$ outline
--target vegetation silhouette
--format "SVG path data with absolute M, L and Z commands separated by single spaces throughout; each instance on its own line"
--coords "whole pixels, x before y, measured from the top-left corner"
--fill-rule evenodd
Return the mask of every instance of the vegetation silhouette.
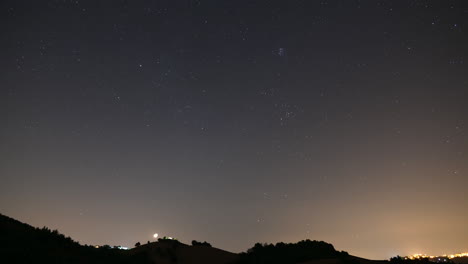
M 200 242 L 195 240 L 192 240 L 191 244 L 193 245 L 191 246 L 204 246 L 211 247 L 213 246 L 209 243 L 205 241 L 204 242 Z
M 349 258 L 349 254 L 344 251 L 336 251 L 332 244 L 321 241 L 304 240 L 297 243 L 284 243 L 280 242 L 275 245 L 271 244 L 265 244 L 257 243 L 245 253 L 241 253 L 239 263 L 246 264 L 261 264 L 265 263 L 274 264 L 278 263 L 285 264 L 291 264 L 320 259 L 327 259 L 338 258 L 344 263 L 352 263 L 355 261 Z
M 115 247 L 107 246 L 96 248 L 93 246 L 84 246 L 60 233 L 56 230 L 51 230 L 47 227 L 37 228 L 0 214 L 0 263 L 105 263 L 150 263 L 144 254 L 126 254 L 125 250 L 121 250 Z
M 56 230 L 51 230 L 47 227 L 37 228 L 0 214 L 0 263 L 69 263 L 73 264 L 90 263 L 100 263 L 145 264 L 149 263 L 160 264 L 191 264 L 195 263 L 214 264 L 314 264 L 434 264 L 428 259 L 409 259 L 398 256 L 392 258 L 388 261 L 373 261 L 351 256 L 346 251 L 336 251 L 332 244 L 321 241 L 304 240 L 297 243 L 256 244 L 245 252 L 237 254 L 212 247 L 210 243 L 193 240 L 191 246 L 184 244 L 173 238 L 169 237 L 160 238 L 157 243 L 148 241 L 145 245 L 137 241 L 134 248 L 130 250 L 122 250 L 115 246 L 106 245 L 98 247 L 87 245 L 81 245 L 72 239 L 61 234 Z M 455 264 L 448 259 L 441 263 L 448 264 Z

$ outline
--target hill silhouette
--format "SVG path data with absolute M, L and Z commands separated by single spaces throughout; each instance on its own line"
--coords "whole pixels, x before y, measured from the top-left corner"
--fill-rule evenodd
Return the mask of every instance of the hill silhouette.
M 271 263 L 292 264 L 321 259 L 334 259 L 341 263 L 359 264 L 354 259 L 350 258 L 349 254 L 343 251 L 339 252 L 331 244 L 321 241 L 304 240 L 297 243 L 277 243 L 276 245 L 270 244 L 263 244 L 258 243 L 246 252 L 241 254 L 241 263 Z
M 377 264 L 390 263 L 386 261 L 373 261 L 351 256 L 347 252 L 335 250 L 332 244 L 321 241 L 304 240 L 297 243 L 256 244 L 246 252 L 237 254 L 213 247 L 207 242 L 192 241 L 192 245 L 187 245 L 176 240 L 162 239 L 158 241 L 137 246 L 129 250 L 122 250 L 108 246 L 102 246 L 96 249 L 94 246 L 82 245 L 72 239 L 61 234 L 56 230 L 51 230 L 47 227 L 37 228 L 0 214 L 0 263 L 127 263 L 182 264 L 195 264 L 199 263 L 208 264 L 273 264 L 277 263 L 286 264 Z
M 166 240 L 160 239 L 159 241 L 139 246 L 130 250 L 130 254 L 146 254 L 147 258 L 153 263 L 162 264 L 173 264 L 177 263 L 182 264 L 195 264 L 199 263 L 210 264 L 229 264 L 238 263 L 240 255 L 226 251 L 202 244 L 199 244 L 191 246 L 180 242 L 176 240 Z
M 97 248 L 90 246 L 84 246 L 60 233 L 56 230 L 51 230 L 46 227 L 40 228 L 36 228 L 1 214 L 0 215 L 0 263 L 143 263 L 151 263 L 144 254 L 127 254 L 124 250 L 113 249 L 108 246 Z

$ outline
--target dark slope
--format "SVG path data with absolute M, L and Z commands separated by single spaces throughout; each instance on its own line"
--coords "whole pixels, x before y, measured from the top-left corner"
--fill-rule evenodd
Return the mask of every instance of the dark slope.
M 125 252 L 117 249 L 96 248 L 89 246 L 83 246 L 55 230 L 53 231 L 47 228 L 35 228 L 29 225 L 0 214 L 0 263 L 149 263 L 145 257 L 137 254 L 129 255 Z
M 172 263 L 185 264 L 195 264 L 199 263 L 210 264 L 226 264 L 235 263 L 239 260 L 239 255 L 209 246 L 204 246 L 200 245 L 196 246 L 191 246 L 172 240 L 160 240 L 159 242 L 155 242 L 140 246 L 130 250 L 130 254 L 138 254 L 145 253 L 154 263 L 161 264 L 168 264 Z
M 201 245 L 197 246 L 191 246 L 175 241 L 168 241 L 156 242 L 140 246 L 131 250 L 124 250 L 112 249 L 104 247 L 99 248 L 95 248 L 91 246 L 83 246 L 69 238 L 55 231 L 45 228 L 35 228 L 29 225 L 0 214 L 0 263 L 136 263 L 152 263 L 163 264 L 167 263 L 190 264 L 201 263 L 226 264 L 234 262 L 238 260 L 238 254 L 231 253 L 220 249 Z
M 47 228 L 37 228 L 0 214 L 0 263 L 117 263 L 128 263 L 143 264 L 147 263 L 162 264 L 262 264 L 273 264 L 277 263 L 286 264 L 386 264 L 388 261 L 372 261 L 352 256 L 342 251 L 336 251 L 332 245 L 322 241 L 315 241 L 305 240 L 297 243 L 257 244 L 245 253 L 237 254 L 229 252 L 206 245 L 200 245 L 190 246 L 174 240 L 164 240 L 139 246 L 130 250 L 120 250 L 107 247 L 95 248 L 91 246 L 83 246 L 68 237 Z
M 381 264 L 387 261 L 372 261 L 352 256 L 344 251 L 338 251 L 332 246 L 334 245 L 321 241 L 302 240 L 297 243 L 292 243 L 262 244 L 258 243 L 252 248 L 245 253 L 241 253 L 241 263 L 244 264 L 300 264 Z

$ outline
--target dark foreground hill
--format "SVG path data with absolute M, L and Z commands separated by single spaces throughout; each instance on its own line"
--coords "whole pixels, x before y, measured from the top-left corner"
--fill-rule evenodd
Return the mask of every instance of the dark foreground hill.
M 53 231 L 47 228 L 37 228 L 0 214 L 0 263 L 115 263 L 144 264 L 148 263 L 161 264 L 191 264 L 201 263 L 212 264 L 234 263 L 239 260 L 239 255 L 205 245 L 190 246 L 179 242 L 175 240 L 170 240 L 151 243 L 134 248 L 130 250 L 122 250 L 105 246 L 97 248 L 90 246 L 84 246 L 61 234 L 56 230 Z
M 121 250 L 107 246 L 96 248 L 92 246 L 84 246 L 59 233 L 46 228 L 36 228 L 0 214 L 0 263 L 127 263 L 144 264 L 148 263 L 159 264 L 273 264 L 277 263 L 286 264 L 382 264 L 388 261 L 372 261 L 351 256 L 342 251 L 336 251 L 332 245 L 321 241 L 313 241 L 307 240 L 296 243 L 257 244 L 246 252 L 237 254 L 212 247 L 208 244 L 198 243 L 191 246 L 179 242 L 175 240 L 163 240 L 139 246 L 130 250 Z
M 159 242 L 155 242 L 140 246 L 130 250 L 130 254 L 145 254 L 152 263 L 163 264 L 196 264 L 200 263 L 207 264 L 229 264 L 238 263 L 239 255 L 209 246 L 198 245 L 192 246 L 187 245 L 175 240 L 159 240 Z
M 91 246 L 84 246 L 61 234 L 56 230 L 53 231 L 47 228 L 36 228 L 0 214 L 0 263 L 103 263 L 152 263 L 142 254 L 126 254 L 124 250 L 113 249 L 105 247 L 99 248 L 95 248 Z

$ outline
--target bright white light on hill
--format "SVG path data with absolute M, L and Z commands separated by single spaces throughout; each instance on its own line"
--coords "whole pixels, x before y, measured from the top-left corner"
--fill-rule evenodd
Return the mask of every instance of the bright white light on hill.
M 158 233 L 156 233 L 152 236 L 156 239 L 158 237 Z

